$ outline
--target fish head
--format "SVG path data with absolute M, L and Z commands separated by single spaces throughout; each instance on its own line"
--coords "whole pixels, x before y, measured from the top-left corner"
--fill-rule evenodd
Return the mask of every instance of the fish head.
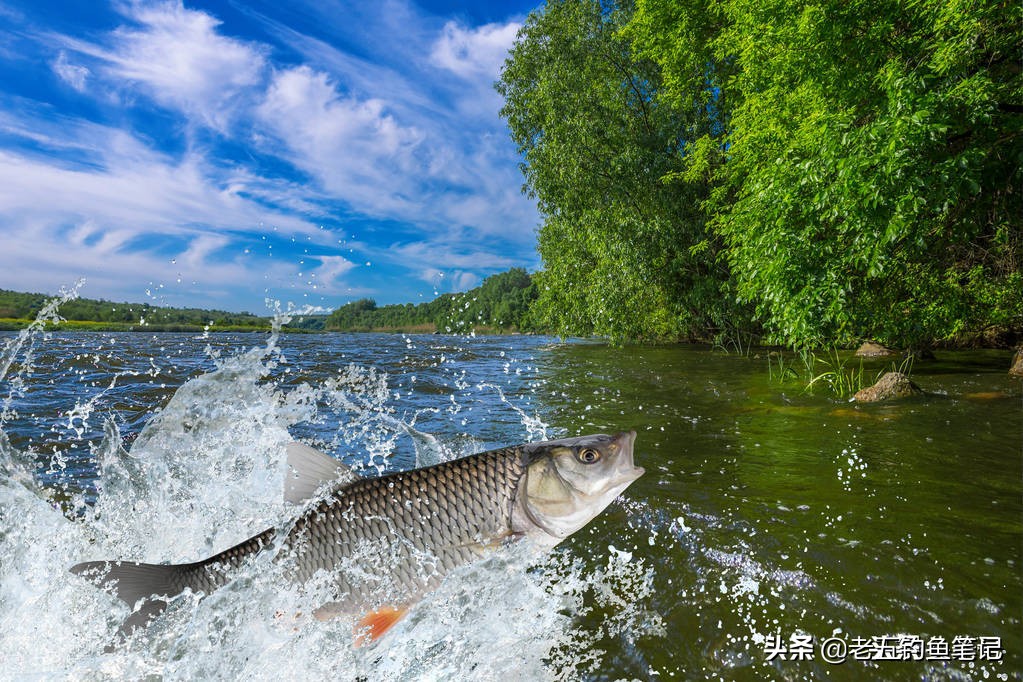
M 515 530 L 536 537 L 542 533 L 554 544 L 582 528 L 602 511 L 634 481 L 644 473 L 644 469 L 633 464 L 633 449 L 636 433 L 632 431 L 611 435 L 599 434 L 525 445 L 526 469 L 519 487 L 513 519 Z

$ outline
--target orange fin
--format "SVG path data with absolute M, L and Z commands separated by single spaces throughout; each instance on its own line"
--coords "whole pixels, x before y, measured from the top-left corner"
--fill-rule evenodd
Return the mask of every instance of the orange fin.
M 357 634 L 354 646 L 363 646 L 380 638 L 408 613 L 408 608 L 398 608 L 387 606 L 371 612 L 361 619 L 356 627 Z

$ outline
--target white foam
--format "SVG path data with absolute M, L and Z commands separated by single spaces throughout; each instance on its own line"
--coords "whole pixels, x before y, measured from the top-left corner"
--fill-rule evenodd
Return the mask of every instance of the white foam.
M 282 526 L 294 511 L 282 499 L 285 447 L 293 425 L 326 422 L 337 423 L 336 444 L 358 439 L 373 462 L 384 465 L 399 432 L 417 437 L 417 456 L 438 460 L 463 453 L 463 447 L 420 432 L 394 414 L 386 374 L 354 364 L 319 382 L 283 385 L 285 360 L 274 333 L 263 347 L 215 359 L 216 369 L 185 382 L 126 451 L 115 421 L 104 416 L 104 437 L 93 451 L 102 473 L 99 501 L 88 508 L 81 497 L 66 504 L 71 520 L 25 475 L 18 481 L 19 454 L 8 445 L 0 448 L 0 517 L 0 642 L 5 674 L 17 677 L 131 679 L 143 678 L 280 680 L 284 669 L 305 678 L 443 679 L 575 679 L 604 665 L 604 651 L 584 645 L 575 621 L 598 605 L 606 615 L 602 633 L 627 639 L 664 630 L 660 620 L 641 606 L 652 588 L 653 570 L 626 551 L 610 552 L 606 565 L 588 569 L 564 549 L 536 565 L 513 551 L 459 571 L 420 603 L 398 628 L 374 646 L 353 648 L 352 623 L 342 618 L 323 623 L 308 615 L 327 598 L 323 585 L 295 586 L 266 553 L 244 568 L 232 583 L 204 599 L 182 594 L 156 623 L 113 652 L 104 652 L 128 611 L 122 603 L 66 570 L 79 561 L 116 558 L 157 562 L 189 562 L 208 556 L 271 526 Z M 544 433 L 543 421 L 508 403 L 519 412 L 528 433 Z M 76 424 L 84 429 L 99 414 L 79 409 Z

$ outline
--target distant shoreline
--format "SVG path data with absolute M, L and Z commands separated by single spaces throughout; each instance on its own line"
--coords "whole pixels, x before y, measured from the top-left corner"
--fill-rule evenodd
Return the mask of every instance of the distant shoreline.
M 271 332 L 271 325 L 261 325 L 241 326 L 237 325 L 209 326 L 174 323 L 155 323 L 149 324 L 104 322 L 84 320 L 68 320 L 58 323 L 47 323 L 45 329 L 55 331 L 86 331 L 109 332 L 194 332 L 201 333 L 205 331 L 214 332 Z M 19 331 L 29 326 L 35 320 L 23 319 L 0 318 L 0 331 Z M 313 330 L 285 328 L 289 331 L 303 332 L 308 333 Z
M 48 322 L 44 329 L 48 332 L 103 332 L 140 334 L 145 333 L 202 333 L 216 334 L 239 333 L 271 333 L 271 325 L 215 325 L 205 326 L 176 323 L 113 323 L 83 320 L 66 320 L 56 324 Z M 523 331 L 515 329 L 482 325 L 469 329 L 457 329 L 441 330 L 434 325 L 418 324 L 417 325 L 370 328 L 334 329 L 282 326 L 281 333 L 290 334 L 409 334 L 465 337 L 469 335 L 490 336 L 559 336 L 556 332 L 531 330 Z M 951 343 L 936 344 L 933 348 L 942 352 L 999 351 L 1011 353 L 1015 346 L 995 343 Z M 769 344 L 751 344 L 744 352 L 724 351 L 729 354 L 758 356 L 762 353 L 786 352 L 783 347 Z M 0 318 L 0 333 L 21 331 L 35 320 L 28 319 Z M 654 345 L 703 347 L 712 348 L 715 344 L 705 341 L 666 341 L 648 343 Z M 597 341 L 608 341 L 599 337 L 573 335 L 569 338 Z M 865 358 L 868 362 L 876 360 L 890 360 L 890 358 Z M 853 348 L 845 348 L 840 351 L 851 353 Z M 638 345 L 649 345 L 639 340 Z
M 66 320 L 59 323 L 46 323 L 46 331 L 75 332 L 163 333 L 268 333 L 272 331 L 271 325 L 194 325 L 179 323 L 123 323 L 82 320 Z M 375 328 L 335 329 L 314 329 L 285 325 L 280 329 L 284 333 L 313 334 L 338 333 L 397 333 L 420 334 L 457 335 L 474 334 L 491 336 L 531 334 L 517 330 L 481 325 L 465 331 L 460 330 L 456 332 L 441 331 L 433 325 L 418 324 L 410 326 L 394 326 Z M 14 332 L 27 328 L 35 320 L 18 318 L 0 318 L 0 332 Z

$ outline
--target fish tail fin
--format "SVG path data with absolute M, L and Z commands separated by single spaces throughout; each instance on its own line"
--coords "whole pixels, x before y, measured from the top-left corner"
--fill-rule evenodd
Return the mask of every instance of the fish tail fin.
M 83 577 L 112 593 L 134 610 L 121 626 L 121 634 L 127 636 L 135 630 L 146 626 L 166 609 L 170 598 L 182 592 L 189 586 L 188 579 L 192 564 L 175 565 L 112 561 L 95 561 L 76 564 L 70 568 L 70 572 Z

